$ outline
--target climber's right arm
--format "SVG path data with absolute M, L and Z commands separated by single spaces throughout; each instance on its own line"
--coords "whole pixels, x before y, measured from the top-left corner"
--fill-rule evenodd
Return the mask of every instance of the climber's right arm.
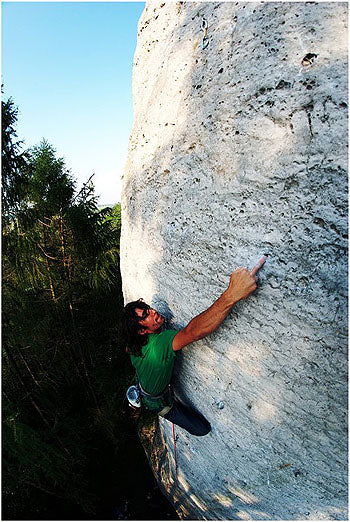
M 265 262 L 266 258 L 264 255 L 257 265 L 250 272 L 247 268 L 239 267 L 231 274 L 229 286 L 219 298 L 214 302 L 212 306 L 191 320 L 188 325 L 177 333 L 173 340 L 172 346 L 174 351 L 180 350 L 185 346 L 195 341 L 202 339 L 216 330 L 224 320 L 235 303 L 247 297 L 256 289 L 257 285 L 255 276 L 257 272 Z

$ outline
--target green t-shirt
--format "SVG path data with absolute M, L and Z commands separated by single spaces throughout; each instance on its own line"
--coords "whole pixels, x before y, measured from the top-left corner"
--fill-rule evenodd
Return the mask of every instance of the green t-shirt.
M 172 348 L 172 342 L 178 331 L 174 330 L 166 330 L 158 334 L 149 334 L 147 343 L 142 349 L 142 355 L 138 356 L 130 355 L 131 361 L 136 371 L 137 376 L 143 389 L 148 393 L 152 395 L 159 395 L 164 391 L 170 382 L 174 365 L 176 355 Z M 142 397 L 142 400 L 146 407 L 156 410 L 164 408 L 162 400 L 156 400 Z

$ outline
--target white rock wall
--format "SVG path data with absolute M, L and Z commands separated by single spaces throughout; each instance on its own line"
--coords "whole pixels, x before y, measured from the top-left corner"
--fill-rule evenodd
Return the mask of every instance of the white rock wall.
M 164 449 L 159 480 L 182 518 L 239 520 L 346 519 L 347 481 L 346 463 L 347 341 L 346 325 L 347 259 L 347 3 L 330 3 L 203 3 L 148 3 L 140 20 L 134 64 L 134 122 L 123 186 L 122 211 L 122 271 L 125 302 L 142 297 L 181 326 L 210 305 L 227 286 L 230 274 L 236 266 L 253 264 L 266 251 L 271 254 L 261 274 L 259 290 L 248 300 L 237 305 L 220 329 L 208 338 L 184 349 L 177 363 L 177 389 L 209 419 L 213 431 L 204 438 L 196 438 L 177 428 L 179 484 L 175 483 L 171 424 L 161 421 Z M 208 21 L 208 47 L 201 49 L 203 16 Z M 309 62 L 304 58 L 309 54 L 317 55 Z

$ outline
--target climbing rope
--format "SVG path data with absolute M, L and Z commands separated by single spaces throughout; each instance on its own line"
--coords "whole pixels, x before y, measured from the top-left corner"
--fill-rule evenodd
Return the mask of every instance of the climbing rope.
M 203 35 L 201 45 L 202 50 L 203 50 L 207 47 L 209 43 L 209 39 L 207 36 L 208 23 L 207 20 L 203 17 L 200 28 L 203 30 Z
M 175 434 L 175 426 L 173 422 L 173 431 L 174 447 L 174 451 L 175 467 L 176 485 L 177 487 L 178 485 L 178 468 L 176 452 L 176 440 L 177 438 Z

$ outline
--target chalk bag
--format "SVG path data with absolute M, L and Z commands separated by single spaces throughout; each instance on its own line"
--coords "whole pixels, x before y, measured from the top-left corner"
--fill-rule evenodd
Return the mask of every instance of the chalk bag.
M 130 406 L 133 408 L 140 408 L 141 406 L 141 399 L 140 392 L 138 387 L 134 385 L 130 386 L 132 387 L 129 387 L 126 393 L 126 396 Z

